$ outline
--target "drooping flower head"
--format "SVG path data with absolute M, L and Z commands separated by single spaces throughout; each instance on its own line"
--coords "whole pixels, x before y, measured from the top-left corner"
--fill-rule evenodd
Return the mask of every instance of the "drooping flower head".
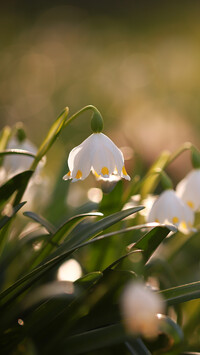
M 136 335 L 140 334 L 147 338 L 157 337 L 158 333 L 158 321 L 157 314 L 163 313 L 164 309 L 164 302 L 159 294 L 154 292 L 144 284 L 140 282 L 132 282 L 126 286 L 122 295 L 121 304 L 122 314 L 124 321 L 124 323 L 128 331 Z
M 91 135 L 78 146 L 71 150 L 68 160 L 69 172 L 62 178 L 65 180 L 72 179 L 73 182 L 80 180 L 84 180 L 89 174 L 91 170 L 95 176 L 99 178 L 107 180 L 111 180 L 113 174 L 130 181 L 130 178 L 126 171 L 124 164 L 124 158 L 122 153 L 112 141 L 107 136 L 100 132 L 101 133 L 94 133 Z
M 194 169 L 188 174 L 187 174 L 185 178 L 179 182 L 176 188 L 177 195 L 193 210 L 196 211 L 200 209 L 200 169 Z
M 192 228 L 194 221 L 194 214 L 192 210 L 176 195 L 175 191 L 171 189 L 168 189 L 161 193 L 161 194 L 155 201 L 147 217 L 147 222 L 169 223 L 173 224 L 178 227 L 180 231 L 186 234 L 189 233 Z

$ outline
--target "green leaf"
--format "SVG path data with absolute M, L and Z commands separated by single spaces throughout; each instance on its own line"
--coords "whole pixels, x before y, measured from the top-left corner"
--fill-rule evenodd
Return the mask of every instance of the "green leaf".
M 157 172 L 159 169 L 162 170 L 166 167 L 168 161 L 170 156 L 170 154 L 168 151 L 164 151 L 157 160 L 152 166 L 147 173 L 142 182 L 141 189 L 141 194 L 142 198 L 146 197 L 149 193 L 153 192 L 158 182 L 160 177 L 158 173 Z
M 152 229 L 135 243 L 130 247 L 132 248 L 139 249 L 143 250 L 143 253 L 145 262 L 149 261 L 148 260 L 160 244 L 171 231 L 173 231 L 174 232 L 178 230 L 174 227 L 170 225 L 165 225 L 161 226 L 161 225 Z
M 49 234 L 44 234 L 43 235 L 41 231 L 38 231 L 38 233 L 33 232 L 19 240 L 15 241 L 12 242 L 14 243 L 9 243 L 9 247 L 6 251 L 1 257 L 0 265 L 0 269 L 4 269 L 8 268 L 9 264 L 17 257 L 19 256 L 19 253 L 24 252 L 24 248 L 28 246 L 32 246 L 33 244 L 38 242 L 43 241 L 47 242 L 49 240 L 50 236 Z
M 33 267 L 37 265 L 45 259 L 51 252 L 55 247 L 64 237 L 66 238 L 75 227 L 81 221 L 87 217 L 103 216 L 102 215 L 102 213 L 96 212 L 88 212 L 90 213 L 86 213 L 74 216 L 69 219 L 60 226 L 50 238 L 51 244 L 48 243 L 41 251 L 41 252 L 36 259 L 33 265 L 31 266 Z M 56 253 L 57 256 L 60 253 Z
M 11 133 L 11 128 L 9 126 L 5 126 L 0 133 L 0 150 L 2 150 L 6 148 L 8 140 L 9 140 Z
M 66 338 L 63 342 L 62 346 L 69 350 L 68 351 L 69 355 L 82 354 L 94 350 L 100 349 L 104 347 L 110 346 L 124 342 L 128 338 L 123 326 L 121 323 L 107 326 L 97 329 L 92 330 Z
M 86 227 L 85 230 L 82 230 L 73 234 L 73 230 L 68 237 L 68 239 L 63 243 L 62 244 L 59 249 L 62 250 L 66 250 L 67 248 L 71 248 L 76 245 L 80 244 L 86 240 L 92 237 L 97 235 L 104 230 L 110 227 L 118 222 L 123 219 L 134 213 L 141 211 L 144 207 L 142 206 L 132 208 L 128 209 L 115 213 L 100 220 L 93 224 L 92 224 L 90 228 Z
M 18 149 L 10 149 L 6 150 L 0 151 L 0 157 L 6 155 L 21 155 L 28 156 L 34 158 L 35 158 L 36 155 L 26 150 Z
M 141 250 L 134 250 L 122 256 L 116 260 L 105 269 L 104 270 L 103 272 L 107 271 L 108 269 L 112 269 L 118 266 L 120 263 L 124 261 L 124 259 L 129 258 L 132 254 L 133 258 L 130 259 L 133 260 L 134 260 L 134 255 L 136 253 L 141 253 Z
M 160 294 L 166 299 L 167 303 L 167 304 L 172 305 L 200 298 L 200 281 L 196 281 L 198 282 L 189 283 L 189 284 L 182 285 L 164 290 L 160 291 Z
M 48 221 L 43 217 L 35 213 L 30 211 L 27 211 L 23 213 L 25 217 L 26 216 L 30 218 L 36 222 L 42 225 L 50 234 L 54 234 L 56 231 L 56 227 L 54 226 Z
M 46 137 L 43 142 L 39 148 L 38 152 L 37 152 L 35 160 L 31 167 L 34 171 L 38 163 L 47 152 L 50 148 L 56 139 L 59 135 L 61 131 L 65 124 L 69 110 L 67 106 L 63 111 L 58 117 L 52 125 Z
M 130 340 L 125 342 L 125 344 L 130 353 L 130 354 L 135 355 L 151 355 L 150 351 L 147 348 L 143 342 L 140 338 L 135 338 L 137 339 L 130 339 Z
M 6 147 L 8 142 L 11 135 L 11 128 L 9 126 L 5 126 L 0 133 L 0 151 L 3 151 Z M 2 157 L 0 160 L 0 166 L 2 163 Z
M 13 207 L 12 214 L 13 215 L 9 216 L 5 215 L 4 217 L 0 219 L 0 229 L 2 229 L 12 218 L 26 203 L 27 202 L 23 202 L 19 204 L 18 205 Z
M 61 221 L 65 219 L 68 212 L 68 207 L 66 203 L 66 201 L 68 194 L 69 188 L 71 183 L 70 180 L 66 181 L 65 182 L 62 178 L 66 173 L 66 159 L 65 157 L 65 162 L 61 162 L 61 168 L 59 173 L 57 177 L 56 176 L 56 181 L 51 194 L 50 195 L 50 199 L 48 204 L 45 209 L 45 214 L 48 218 L 50 220 L 54 223 L 54 222 Z M 56 205 L 56 209 L 51 207 Z M 84 212 L 88 212 L 85 209 Z M 79 214 L 79 212 L 76 213 Z
M 82 287 L 80 288 L 86 289 L 95 283 L 103 276 L 102 272 L 98 271 L 94 272 L 92 272 L 87 274 L 75 281 L 75 286 Z
M 53 268 L 57 266 L 76 250 L 85 246 L 91 243 L 97 242 L 99 239 L 96 238 L 90 241 L 75 246 L 67 251 L 62 253 L 55 257 L 50 259 L 50 260 L 38 267 L 33 270 L 17 281 L 6 290 L 1 293 L 0 296 L 1 305 L 6 304 L 4 303 L 10 302 L 27 289 L 43 275 Z M 92 230 L 92 234 L 105 228 L 115 223 L 133 213 L 139 211 L 144 207 L 135 207 L 137 208 L 132 208 L 115 214 L 105 218 L 102 220 L 95 223 L 95 228 L 94 226 Z
M 29 170 L 28 170 L 16 175 L 0 187 L 0 205 L 4 204 L 12 195 L 15 191 L 19 191 L 23 186 L 27 184 L 29 180 L 33 173 L 33 171 Z

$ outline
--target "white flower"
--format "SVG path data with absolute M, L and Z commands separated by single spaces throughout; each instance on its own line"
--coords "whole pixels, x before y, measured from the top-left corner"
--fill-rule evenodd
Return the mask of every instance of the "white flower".
M 6 171 L 4 167 L 0 167 L 0 186 L 6 181 L 6 177 L 7 175 Z
M 91 170 L 94 175 L 98 178 L 104 179 L 110 181 L 112 178 L 112 174 L 130 180 L 130 178 L 128 175 L 124 166 L 124 158 L 122 153 L 117 147 L 107 136 L 102 133 L 94 133 L 91 135 L 78 146 L 76 147 L 70 152 L 68 160 L 69 172 L 62 178 L 65 180 L 72 179 L 73 182 L 80 180 L 84 180 L 89 174 Z
M 20 155 L 9 155 L 4 157 L 3 165 L 9 175 L 14 173 L 16 174 L 29 169 L 32 162 L 33 162 L 33 158 L 28 156 Z M 17 140 L 17 139 L 13 137 L 9 142 L 7 146 L 7 149 L 19 149 L 26 150 L 36 155 L 37 149 L 28 139 L 26 139 L 21 142 Z
M 27 187 L 24 195 L 24 199 L 27 200 L 26 208 L 33 208 L 33 205 L 38 204 L 38 207 L 44 205 L 47 201 L 48 196 L 47 192 L 47 188 L 49 188 L 49 181 L 45 178 L 41 176 L 41 170 L 44 166 L 45 162 L 45 156 L 39 163 L 36 170 L 31 178 Z M 21 173 L 26 170 L 30 169 L 32 162 L 35 159 L 29 156 L 21 155 L 12 154 L 14 155 L 6 155 L 3 161 L 3 168 L 0 169 L 0 184 L 11 178 L 15 175 Z M 37 148 L 32 142 L 25 138 L 21 143 L 17 138 L 13 137 L 9 142 L 6 149 L 18 149 L 25 150 L 31 153 L 36 154 L 37 152 Z
M 188 174 L 187 174 L 185 178 L 179 182 L 176 188 L 177 195 L 193 210 L 196 211 L 200 209 L 200 169 L 194 169 Z
M 180 231 L 186 234 L 190 232 L 192 228 L 194 221 L 194 214 L 192 210 L 177 196 L 174 190 L 168 189 L 161 193 L 161 194 L 155 201 L 147 217 L 147 222 L 169 223 L 173 224 L 178 227 Z
M 34 158 L 28 156 L 22 155 L 17 155 L 13 154 L 13 155 L 6 155 L 3 161 L 3 166 L 6 171 L 7 175 L 7 178 L 11 178 L 13 175 L 18 174 L 26 170 L 30 169 L 30 167 L 32 163 Z M 37 148 L 32 142 L 27 139 L 24 139 L 21 143 L 17 138 L 13 137 L 9 142 L 7 146 L 7 149 L 19 149 L 28 151 L 31 153 L 36 154 L 37 152 Z M 44 159 L 42 160 L 41 160 L 37 168 L 37 173 L 38 173 L 45 163 L 45 159 Z
M 124 321 L 124 323 L 128 331 L 136 334 L 140 334 L 147 338 L 157 337 L 158 333 L 158 322 L 157 314 L 163 313 L 164 309 L 164 303 L 160 295 L 154 292 L 149 288 L 140 282 L 132 282 L 126 286 L 122 295 L 121 304 L 122 314 Z

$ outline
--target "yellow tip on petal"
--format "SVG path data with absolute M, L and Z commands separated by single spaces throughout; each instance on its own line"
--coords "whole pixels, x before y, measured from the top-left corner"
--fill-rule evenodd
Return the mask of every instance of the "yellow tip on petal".
M 123 166 L 122 170 L 122 174 L 126 176 L 128 175 L 126 171 L 125 166 Z
M 128 175 L 126 170 L 124 165 L 122 168 L 121 174 L 121 178 L 122 177 L 129 181 L 131 180 L 130 176 Z
M 187 204 L 190 208 L 194 209 L 194 203 L 193 202 L 189 200 L 188 202 L 187 200 Z
M 185 221 L 182 221 L 180 225 L 180 226 L 182 229 L 186 229 L 187 230 L 188 229 L 187 225 Z
M 158 219 L 155 219 L 156 224 L 157 223 L 160 223 Z
M 71 178 L 71 171 L 70 171 L 65 175 L 63 176 L 63 180 L 67 180 Z
M 179 222 L 179 218 L 177 217 L 173 217 L 172 220 L 173 223 L 175 224 Z
M 107 167 L 103 167 L 101 170 L 102 174 L 105 175 L 109 175 L 109 171 Z
M 97 179 L 98 178 L 101 176 L 94 170 L 93 169 L 93 173 Z
M 82 175 L 82 173 L 79 169 L 76 174 L 76 179 L 81 179 Z

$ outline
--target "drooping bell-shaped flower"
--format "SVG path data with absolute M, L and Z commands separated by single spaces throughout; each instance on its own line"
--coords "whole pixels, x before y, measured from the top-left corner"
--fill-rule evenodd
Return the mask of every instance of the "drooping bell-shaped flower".
M 192 228 L 194 221 L 194 212 L 176 195 L 175 191 L 171 189 L 168 189 L 161 193 L 155 201 L 147 217 L 147 222 L 169 223 L 175 225 L 182 232 L 186 234 L 190 232 Z
M 196 211 L 200 209 L 200 169 L 194 169 L 189 173 L 188 173 L 184 179 L 179 182 L 176 188 L 176 192 L 179 197 L 193 210 Z
M 71 150 L 68 160 L 69 172 L 62 178 L 65 180 L 72 179 L 73 182 L 80 180 L 84 180 L 89 174 L 91 170 L 95 176 L 99 179 L 111 180 L 113 175 L 130 180 L 130 178 L 126 171 L 124 164 L 124 158 L 122 153 L 114 143 L 107 136 L 100 132 L 91 135 L 78 146 Z
M 146 287 L 143 283 L 137 281 L 131 283 L 126 286 L 122 295 L 121 302 L 122 318 L 123 316 L 124 323 L 128 331 L 136 335 L 142 335 L 147 338 L 157 337 L 159 329 L 158 330 L 159 324 L 157 314 L 163 313 L 164 309 L 164 301 L 158 293 L 153 292 L 150 288 Z

